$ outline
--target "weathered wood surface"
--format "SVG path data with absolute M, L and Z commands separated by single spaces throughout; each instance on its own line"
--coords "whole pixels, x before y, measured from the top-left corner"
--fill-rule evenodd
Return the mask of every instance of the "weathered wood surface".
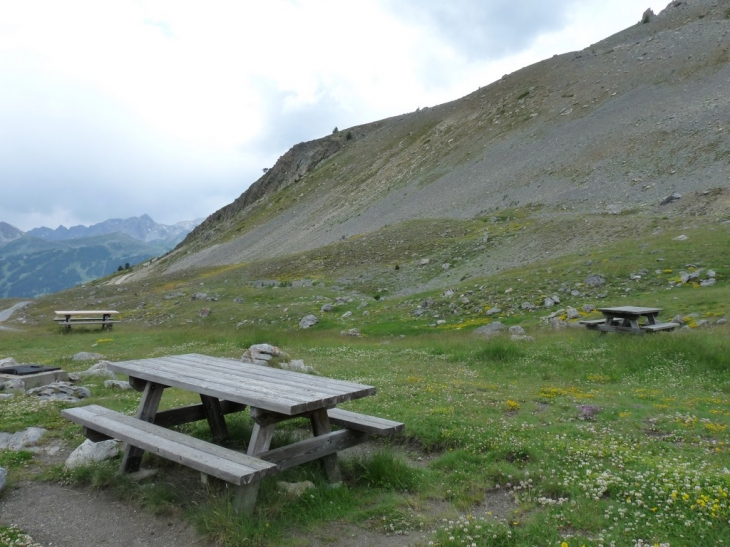
M 356 383 L 243 363 L 239 361 L 196 354 L 183 355 L 112 363 L 108 367 L 112 371 L 217 398 L 285 414 L 290 416 L 329 407 L 351 400 L 376 394 L 374 387 Z
M 104 320 L 100 318 L 95 320 L 91 319 L 75 320 L 67 321 L 63 319 L 53 319 L 61 326 L 70 327 L 74 325 L 87 324 L 98 324 L 111 326 L 115 323 L 120 323 L 120 320 Z
M 196 404 L 157 412 L 153 423 L 166 427 L 170 427 L 206 419 L 204 409 L 202 404 Z M 220 410 L 221 414 L 225 415 L 245 410 L 246 406 L 228 401 L 220 401 Z
M 112 315 L 120 313 L 115 310 L 72 310 L 70 311 L 53 311 L 57 315 L 71 316 L 78 315 Z
M 310 438 L 285 446 L 256 454 L 259 458 L 276 464 L 280 471 L 329 455 L 362 443 L 366 440 L 367 436 L 365 432 L 344 429 Z
M 99 433 L 140 447 L 152 453 L 236 485 L 246 485 L 277 472 L 277 466 L 273 463 L 249 456 L 133 417 L 124 415 L 97 405 L 66 409 L 61 412 L 63 417 Z
M 144 388 L 140 403 L 136 415 L 136 419 L 153 424 L 156 415 L 157 409 L 164 391 L 164 386 L 148 381 Z M 144 452 L 143 447 L 133 443 L 126 447 L 122 460 L 121 467 L 122 472 L 131 472 L 139 470 Z
M 664 323 L 658 323 L 647 325 L 640 326 L 642 330 L 650 332 L 654 332 L 664 330 L 673 330 L 681 325 L 677 324 L 679 323 L 669 322 Z
M 350 429 L 365 432 L 371 434 L 384 436 L 397 434 L 404 432 L 404 424 L 399 422 L 335 408 L 327 411 L 331 423 L 337 425 Z
M 664 309 L 662 308 L 653 308 L 633 306 L 619 306 L 615 307 L 597 308 L 597 310 L 605 314 L 613 314 L 620 315 L 625 314 L 638 316 L 643 315 L 652 314 L 656 315 Z

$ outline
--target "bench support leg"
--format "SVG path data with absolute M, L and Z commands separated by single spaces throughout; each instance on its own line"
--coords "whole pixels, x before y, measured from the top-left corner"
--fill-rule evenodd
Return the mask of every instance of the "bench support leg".
M 257 421 L 254 425 L 252 436 L 247 451 L 247 455 L 251 456 L 255 456 L 260 453 L 268 451 L 274 433 L 275 423 L 269 423 L 265 420 L 263 426 Z M 255 481 L 246 485 L 239 486 L 236 495 L 234 506 L 237 510 L 246 516 L 252 516 L 257 497 L 258 492 L 260 485 L 260 481 Z M 252 415 L 256 420 L 256 413 L 252 410 Z
M 153 423 L 164 389 L 163 385 L 148 381 L 144 388 L 139 408 L 136 417 L 149 423 Z M 144 453 L 143 449 L 129 445 L 127 445 L 124 454 L 121 465 L 121 472 L 134 472 L 139 470 Z
M 331 433 L 331 425 L 326 408 L 312 412 L 310 417 L 313 435 L 318 436 Z M 330 483 L 336 483 L 341 482 L 342 478 L 336 451 L 335 453 L 321 458 L 327 476 Z

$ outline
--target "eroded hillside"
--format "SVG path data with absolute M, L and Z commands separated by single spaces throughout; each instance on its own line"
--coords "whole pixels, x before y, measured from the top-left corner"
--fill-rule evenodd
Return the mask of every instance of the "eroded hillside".
M 510 266 L 530 260 L 535 254 L 553 256 L 582 247 L 591 247 L 617 237 L 614 230 L 581 230 L 582 215 L 620 214 L 642 227 L 654 215 L 709 214 L 722 218 L 728 211 L 727 187 L 730 183 L 730 141 L 727 136 L 730 113 L 730 6 L 727 2 L 673 2 L 647 24 L 640 23 L 583 50 L 546 59 L 450 103 L 343 130 L 321 139 L 296 145 L 236 201 L 212 215 L 171 254 L 134 274 L 130 279 L 200 267 L 219 266 L 287 256 L 395 227 L 412 220 L 488 218 L 510 208 L 529 210 L 539 253 L 531 252 L 529 242 L 499 250 Z M 551 226 L 571 225 L 569 240 L 541 237 Z M 682 198 L 668 205 L 659 204 L 675 192 Z

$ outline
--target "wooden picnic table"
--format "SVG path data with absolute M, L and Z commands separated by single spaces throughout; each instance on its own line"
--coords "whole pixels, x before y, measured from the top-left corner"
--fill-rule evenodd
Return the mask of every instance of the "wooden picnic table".
M 405 426 L 401 423 L 336 408 L 338 404 L 376 394 L 372 386 L 245 363 L 235 360 L 195 354 L 187 354 L 110 363 L 108 369 L 129 376 L 131 385 L 142 394 L 136 417 L 126 416 L 96 405 L 63 410 L 63 416 L 84 426 L 86 435 L 93 441 L 115 438 L 128 442 L 122 462 L 122 472 L 138 471 L 145 450 L 152 452 L 237 485 L 236 507 L 247 514 L 252 513 L 261 479 L 305 462 L 321 459 L 330 482 L 341 481 L 337 452 L 366 441 L 369 434 L 390 435 L 401 432 Z M 229 437 L 225 419 L 226 414 L 243 411 L 248 406 L 255 424 L 245 454 L 168 429 L 172 426 L 204 419 L 208 422 L 215 444 Z M 310 421 L 313 437 L 274 449 L 269 449 L 276 424 L 302 416 Z M 164 388 L 174 387 L 199 394 L 202 403 L 158 412 Z M 343 428 L 332 432 L 333 423 Z
M 59 325 L 64 326 L 66 330 L 70 330 L 72 325 L 89 324 L 101 324 L 102 330 L 112 328 L 114 323 L 118 323 L 118 320 L 112 320 L 111 317 L 120 313 L 115 310 L 62 310 L 60 311 L 55 311 L 56 317 L 54 319 Z
M 587 320 L 579 321 L 589 329 L 597 330 L 603 333 L 609 332 L 641 334 L 666 330 L 672 330 L 678 327 L 678 323 L 668 322 L 657 322 L 658 315 L 662 308 L 655 308 L 630 306 L 597 308 L 604 315 L 604 319 Z

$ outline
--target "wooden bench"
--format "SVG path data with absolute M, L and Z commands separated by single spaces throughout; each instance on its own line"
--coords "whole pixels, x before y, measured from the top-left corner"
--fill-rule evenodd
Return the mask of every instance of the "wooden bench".
M 102 329 L 111 329 L 115 323 L 122 322 L 118 320 L 112 320 L 111 316 L 120 313 L 115 310 L 74 310 L 72 311 L 57 311 L 53 312 L 58 316 L 53 319 L 57 324 L 64 327 L 68 331 L 74 325 L 84 325 L 88 324 L 101 325 Z
M 84 426 L 85 435 L 94 442 L 112 438 L 120 440 L 180 464 L 190 467 L 208 475 L 214 476 L 237 486 L 243 486 L 257 481 L 278 471 L 276 464 L 243 454 L 134 417 L 125 415 L 97 405 L 91 405 L 62 410 L 62 417 Z
M 641 329 L 647 332 L 655 332 L 665 330 L 671 331 L 680 326 L 679 324 L 671 322 L 667 322 L 665 323 L 661 323 L 641 325 L 640 326 Z

